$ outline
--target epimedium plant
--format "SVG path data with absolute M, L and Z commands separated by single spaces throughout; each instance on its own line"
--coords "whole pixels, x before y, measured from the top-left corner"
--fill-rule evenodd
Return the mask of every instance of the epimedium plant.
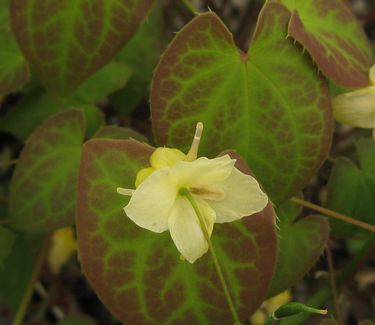
M 230 31 L 218 15 L 211 11 L 198 14 L 175 35 L 159 59 L 163 46 L 160 40 L 162 33 L 161 4 L 151 0 L 72 1 L 12 0 L 0 7 L 4 25 L 0 31 L 7 53 L 0 74 L 0 93 L 21 92 L 22 98 L 0 121 L 0 128 L 11 132 L 25 143 L 10 182 L 7 215 L 0 229 L 0 273 L 16 263 L 11 257 L 26 246 L 15 244 L 21 240 L 39 248 L 40 240 L 28 236 L 45 237 L 52 231 L 65 226 L 76 226 L 80 261 L 83 272 L 101 300 L 116 317 L 126 324 L 209 324 L 243 322 L 267 299 L 289 288 L 312 268 L 325 248 L 330 234 L 344 235 L 359 230 L 367 239 L 366 250 L 373 238 L 375 145 L 372 139 L 362 138 L 356 143 L 359 165 L 348 158 L 337 158 L 328 185 L 327 209 L 306 203 L 300 193 L 328 156 L 334 128 L 329 83 L 348 89 L 370 86 L 368 75 L 373 61 L 371 48 L 348 5 L 341 0 L 311 1 L 267 0 L 260 12 L 249 48 L 245 52 L 237 47 Z M 95 104 L 106 97 L 114 100 L 117 115 L 127 115 L 149 88 L 153 139 L 148 138 L 132 129 L 106 125 L 103 113 Z M 299 218 L 301 204 L 342 220 L 329 222 L 321 214 Z M 205 128 L 204 135 L 196 134 L 192 152 L 188 151 L 197 123 Z M 338 97 L 334 115 L 340 115 L 340 105 L 348 109 Z M 11 306 L 15 311 L 20 307 L 19 299 L 12 299 Z M 30 74 L 36 79 L 26 85 Z

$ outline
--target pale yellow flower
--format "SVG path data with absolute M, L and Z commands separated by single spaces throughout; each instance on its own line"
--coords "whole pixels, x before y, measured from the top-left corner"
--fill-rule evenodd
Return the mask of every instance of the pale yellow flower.
M 75 239 L 74 234 L 73 228 L 69 227 L 65 227 L 67 228 L 62 228 L 57 230 L 53 232 L 51 246 L 48 258 L 48 263 L 51 269 L 52 273 L 56 274 L 60 272 L 61 268 L 77 251 L 77 243 Z
M 117 188 L 118 193 L 131 196 L 129 203 L 124 209 L 127 216 L 139 226 L 154 232 L 160 233 L 169 230 L 172 238 L 178 250 L 186 260 L 192 263 L 208 251 L 208 245 L 195 212 L 188 199 L 179 192 L 181 188 L 187 188 L 195 200 L 204 219 L 208 233 L 211 235 L 214 223 L 223 223 L 237 220 L 263 210 L 268 203 L 268 199 L 259 186 L 258 182 L 251 176 L 243 173 L 234 166 L 236 160 L 227 155 L 211 159 L 204 157 L 197 158 L 198 148 L 203 127 L 202 123 L 198 123 L 195 136 L 190 150 L 187 155 L 176 149 L 164 148 L 157 148 L 150 158 L 151 167 L 141 170 L 138 174 L 136 180 L 136 190 Z
M 333 110 L 335 119 L 340 123 L 362 128 L 372 128 L 374 140 L 375 140 L 375 64 L 370 70 L 369 74 L 370 78 L 370 86 L 336 96 L 333 100 Z

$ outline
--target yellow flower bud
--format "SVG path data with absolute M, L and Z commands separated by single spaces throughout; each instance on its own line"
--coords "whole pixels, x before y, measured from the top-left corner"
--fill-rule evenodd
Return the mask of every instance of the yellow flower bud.
M 181 161 L 185 160 L 186 156 L 184 153 L 177 149 L 172 148 L 158 147 L 153 153 L 150 158 L 150 161 L 151 165 L 154 169 L 158 169 L 166 167 L 169 167 L 180 161 Z
M 152 167 L 148 167 L 140 170 L 137 174 L 135 182 L 135 187 L 137 188 L 149 175 L 155 171 L 156 170 Z
M 51 247 L 48 258 L 48 263 L 51 269 L 52 273 L 57 274 L 60 270 L 63 265 L 77 252 L 77 243 L 74 236 L 73 228 L 69 227 L 63 228 L 57 230 L 53 233 Z

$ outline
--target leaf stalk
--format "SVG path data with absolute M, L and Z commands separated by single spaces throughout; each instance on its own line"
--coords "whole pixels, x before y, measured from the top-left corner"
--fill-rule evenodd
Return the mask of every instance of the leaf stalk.
M 330 217 L 332 217 L 340 220 L 354 225 L 361 228 L 368 230 L 372 232 L 375 232 L 375 226 L 372 225 L 364 222 L 339 213 L 320 206 L 304 200 L 296 197 L 292 197 L 290 200 L 295 203 L 308 208 L 312 210 L 316 211 Z

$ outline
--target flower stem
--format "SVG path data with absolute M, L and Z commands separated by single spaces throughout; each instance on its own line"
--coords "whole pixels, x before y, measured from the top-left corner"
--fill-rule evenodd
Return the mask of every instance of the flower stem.
M 375 246 L 375 234 L 371 234 L 356 254 L 352 258 L 347 265 L 344 266 L 337 276 L 336 283 L 338 290 L 342 290 L 344 286 L 348 284 L 352 279 L 359 267 L 365 265 L 368 260 L 372 258 Z M 330 298 L 331 294 L 331 288 L 329 284 L 327 284 L 320 289 L 309 298 L 305 303 L 316 308 L 320 307 Z M 296 325 L 305 324 L 309 314 L 303 313 L 281 321 L 279 325 Z
M 329 243 L 326 248 L 326 254 L 329 273 L 330 284 L 331 288 L 334 307 L 336 319 L 337 319 L 339 324 L 343 324 L 342 318 L 341 316 L 339 302 L 337 290 L 335 272 L 333 262 L 332 254 L 330 246 L 329 247 Z
M 331 210 L 324 208 L 320 206 L 296 197 L 292 197 L 290 200 L 293 202 L 305 207 L 310 208 L 310 209 L 331 217 L 341 220 L 345 222 L 350 223 L 359 227 L 370 231 L 375 232 L 375 226 L 372 225 L 350 217 Z
M 241 323 L 238 316 L 232 299 L 230 295 L 228 287 L 225 280 L 223 272 L 218 259 L 212 243 L 210 239 L 210 236 L 207 230 L 205 222 L 203 217 L 192 195 L 187 188 L 182 187 L 179 191 L 179 194 L 186 197 L 190 203 L 194 210 L 197 216 L 205 238 L 208 244 L 211 255 L 221 284 L 228 304 L 234 320 L 236 325 L 240 325 Z

